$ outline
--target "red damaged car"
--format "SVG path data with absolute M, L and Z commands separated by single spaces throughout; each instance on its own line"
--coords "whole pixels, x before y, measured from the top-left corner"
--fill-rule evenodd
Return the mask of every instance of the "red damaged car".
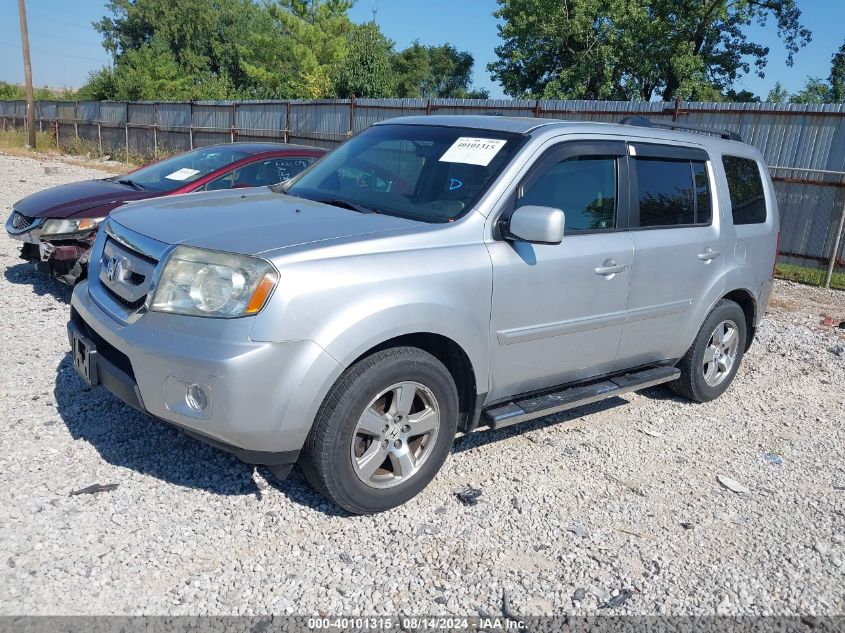
M 85 277 L 88 254 L 99 224 L 114 209 L 128 202 L 156 197 L 194 192 L 273 185 L 295 176 L 325 153 L 325 149 L 289 144 L 244 142 L 223 144 L 200 148 L 153 163 L 122 176 L 77 182 L 53 187 L 26 197 L 14 204 L 12 213 L 5 225 L 10 236 L 23 242 L 21 258 L 38 263 L 41 269 L 70 284 L 74 284 Z

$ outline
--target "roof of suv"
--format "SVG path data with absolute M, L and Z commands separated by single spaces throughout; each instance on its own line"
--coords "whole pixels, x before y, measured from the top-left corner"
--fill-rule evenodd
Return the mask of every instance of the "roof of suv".
M 713 135 L 707 133 L 683 131 L 654 127 L 645 127 L 612 123 L 580 121 L 570 121 L 558 119 L 477 115 L 437 115 L 435 116 L 415 116 L 401 117 L 382 121 L 376 125 L 393 124 L 431 125 L 472 128 L 524 134 L 528 134 L 539 129 L 565 129 L 573 133 L 591 131 L 604 134 L 615 134 L 632 137 L 651 137 L 662 140 L 672 140 L 701 142 L 702 145 L 715 142 L 720 143 L 737 143 L 719 137 L 715 131 Z

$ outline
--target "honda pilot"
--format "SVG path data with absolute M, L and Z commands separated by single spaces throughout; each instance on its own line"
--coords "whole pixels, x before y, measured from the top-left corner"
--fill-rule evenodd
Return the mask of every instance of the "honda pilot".
M 75 287 L 68 327 L 73 364 L 87 384 L 102 384 L 125 402 L 282 477 L 297 463 L 317 491 L 352 513 L 380 512 L 410 500 L 433 479 L 449 454 L 455 436 L 482 427 L 499 428 L 663 383 L 694 402 L 712 401 L 728 389 L 763 317 L 771 289 L 779 225 L 774 189 L 760 153 L 730 132 L 682 128 L 639 119 L 612 124 L 485 116 L 431 116 L 393 119 L 371 127 L 277 188 L 200 193 L 149 200 L 115 212 L 103 222 L 90 257 L 88 280 Z

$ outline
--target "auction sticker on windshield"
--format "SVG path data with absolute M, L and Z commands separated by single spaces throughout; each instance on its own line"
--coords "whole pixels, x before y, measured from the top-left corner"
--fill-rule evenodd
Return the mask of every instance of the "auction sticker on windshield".
M 442 162 L 461 163 L 483 166 L 487 166 L 506 143 L 507 140 L 464 137 L 460 137 L 454 143 L 443 155 L 439 160 Z
M 183 181 L 199 173 L 199 170 L 192 169 L 188 168 L 182 168 L 164 177 L 165 178 L 178 181 Z

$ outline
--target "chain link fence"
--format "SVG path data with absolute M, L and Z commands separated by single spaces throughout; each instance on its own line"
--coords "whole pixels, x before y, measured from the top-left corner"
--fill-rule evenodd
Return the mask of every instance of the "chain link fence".
M 744 104 L 677 102 L 673 104 L 626 102 L 409 99 L 222 102 L 36 102 L 36 129 L 49 133 L 56 146 L 90 147 L 91 151 L 124 159 L 148 158 L 218 143 L 242 141 L 276 141 L 307 144 L 331 149 L 376 122 L 398 116 L 453 114 L 493 114 L 607 122 L 617 122 L 625 116 L 642 115 L 661 121 L 673 121 L 732 130 L 760 149 L 771 169 L 781 213 L 780 261 L 834 272 L 845 270 L 845 104 L 809 105 Z M 0 102 L 2 130 L 24 128 L 26 119 L 26 104 L 22 101 Z

